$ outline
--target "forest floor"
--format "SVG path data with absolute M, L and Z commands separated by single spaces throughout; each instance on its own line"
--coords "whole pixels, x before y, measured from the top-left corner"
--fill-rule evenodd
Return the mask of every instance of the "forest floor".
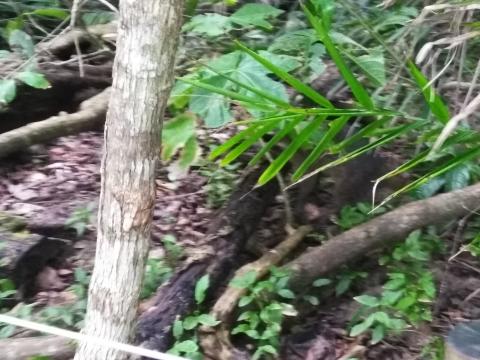
M 318 290 L 316 295 L 322 300 L 318 306 L 298 304 L 299 315 L 286 322 L 283 340 L 282 358 L 291 360 L 300 359 L 346 359 L 350 358 L 381 359 L 421 359 L 420 354 L 436 335 L 444 335 L 453 324 L 465 319 L 480 318 L 480 268 L 465 252 L 448 261 L 454 253 L 448 249 L 457 248 L 458 232 L 456 223 L 452 223 L 449 228 L 441 237 L 447 244 L 445 253 L 437 258 L 434 271 L 441 282 L 437 303 L 432 305 L 434 309 L 434 318 L 431 324 L 416 328 L 411 328 L 399 335 L 388 337 L 375 346 L 368 345 L 368 336 L 348 337 L 348 327 L 359 306 L 351 297 L 365 293 L 375 294 L 385 279 L 385 270 L 378 266 L 376 258 L 367 259 L 355 267 L 356 273 L 365 272 L 368 276 L 358 276 L 344 293 L 338 297 L 331 291 Z M 61 229 L 76 210 L 89 208 L 92 216 L 86 227 L 86 231 L 75 239 L 75 253 L 61 267 L 40 273 L 37 280 L 38 288 L 36 299 L 42 299 L 45 305 L 58 305 L 75 299 L 66 289 L 71 284 L 73 269 L 79 267 L 91 272 L 95 250 L 95 215 L 100 187 L 100 170 L 102 134 L 91 132 L 62 138 L 44 146 L 39 146 L 30 152 L 2 161 L 0 176 L 0 211 L 22 216 L 30 223 L 41 224 L 46 228 Z M 218 212 L 214 207 L 225 200 L 230 189 L 224 178 L 215 184 L 215 169 L 200 168 L 192 171 L 184 180 L 169 181 L 166 172 L 159 172 L 156 183 L 157 201 L 154 212 L 151 253 L 157 256 L 164 254 L 161 240 L 167 235 L 172 235 L 187 253 L 197 251 L 208 240 L 205 236 L 209 225 Z M 263 220 L 252 242 L 269 247 L 281 241 L 284 231 L 283 202 L 279 198 Z M 253 251 L 244 255 L 242 262 L 246 263 L 255 259 L 257 254 Z M 306 245 L 317 245 L 319 240 L 312 236 L 306 240 Z M 346 271 L 346 278 L 354 273 Z

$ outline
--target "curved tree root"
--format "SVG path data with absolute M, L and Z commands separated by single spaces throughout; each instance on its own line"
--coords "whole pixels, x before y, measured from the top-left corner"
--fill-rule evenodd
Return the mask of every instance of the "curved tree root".
M 445 222 L 465 215 L 473 211 L 480 206 L 480 183 L 459 190 L 442 194 L 427 199 L 409 203 L 334 237 L 324 244 L 310 249 L 286 266 L 294 271 L 289 281 L 292 289 L 300 289 L 311 284 L 316 279 L 358 258 L 375 249 L 391 245 L 406 238 L 410 232 L 426 226 Z
M 56 116 L 37 122 L 0 134 L 0 158 L 25 149 L 32 145 L 50 141 L 61 136 L 73 135 L 80 132 L 98 129 L 104 123 L 110 92 L 110 87 L 102 92 L 85 101 L 80 104 L 79 111 L 75 113 Z
M 229 324 L 231 316 L 239 300 L 245 293 L 247 289 L 229 286 L 216 302 L 210 314 L 221 322 L 217 327 L 202 326 L 200 330 L 200 341 L 205 355 L 207 359 L 216 360 L 236 360 L 246 358 L 244 354 L 233 346 L 230 341 L 229 330 Z M 241 277 L 254 270 L 257 280 L 266 275 L 271 267 L 276 265 L 290 253 L 312 229 L 310 226 L 302 226 L 289 235 L 286 239 L 273 249 L 269 251 L 259 259 L 242 267 L 235 272 L 234 278 Z

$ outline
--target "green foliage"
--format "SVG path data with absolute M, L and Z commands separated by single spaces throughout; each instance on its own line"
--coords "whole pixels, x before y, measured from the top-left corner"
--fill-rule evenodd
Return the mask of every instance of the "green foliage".
M 355 324 L 350 331 L 350 336 L 356 336 L 367 331 L 371 332 L 371 342 L 375 344 L 382 340 L 387 333 L 402 330 L 410 324 L 415 325 L 421 322 L 432 321 L 430 306 L 436 296 L 436 289 L 433 276 L 427 267 L 433 253 L 439 250 L 439 239 L 432 233 L 423 233 L 419 231 L 414 231 L 408 237 L 405 242 L 394 249 L 391 255 L 382 257 L 380 261 L 381 265 L 388 265 L 388 280 L 383 286 L 383 290 L 380 296 L 363 295 L 353 298 L 364 306 L 353 320 Z
M 258 27 L 268 31 L 274 28 L 268 20 L 277 18 L 283 11 L 266 4 L 246 4 L 229 16 L 224 16 L 219 14 L 211 13 L 204 14 L 193 16 L 191 20 L 183 26 L 183 31 L 201 34 L 210 37 L 215 37 L 223 35 L 239 27 Z
M 197 309 L 191 314 L 187 316 L 181 321 L 178 317 L 173 324 L 172 331 L 175 341 L 174 345 L 168 352 L 172 354 L 186 357 L 186 358 L 194 360 L 203 358 L 198 343 L 196 328 L 202 325 L 213 327 L 221 323 L 209 314 L 202 313 Z M 197 306 L 201 306 L 206 297 L 206 292 L 209 286 L 209 275 L 204 275 L 197 281 L 194 293 Z
M 207 193 L 207 206 L 215 209 L 220 207 L 227 201 L 233 190 L 237 180 L 236 171 L 240 165 L 236 164 L 227 166 L 223 168 L 217 167 L 210 164 L 199 170 L 201 175 L 209 179 L 207 184 L 204 187 Z
M 196 117 L 190 113 L 183 113 L 172 119 L 165 122 L 162 132 L 162 148 L 161 157 L 163 161 L 171 161 L 174 156 L 179 152 L 177 160 L 168 166 L 170 180 L 175 180 L 186 176 L 191 165 L 195 164 L 199 159 L 201 154 L 201 150 L 198 144 L 196 136 Z
M 365 203 L 359 203 L 353 206 L 348 205 L 343 207 L 340 212 L 339 216 L 336 222 L 343 230 L 347 230 L 367 221 L 376 216 L 385 212 L 386 212 L 386 208 L 377 208 L 373 213 L 371 206 Z
M 148 298 L 154 294 L 160 285 L 168 280 L 172 274 L 172 269 L 164 260 L 160 259 L 152 259 L 147 260 L 146 268 L 144 276 L 143 285 L 140 294 L 140 299 L 144 299 Z
M 94 204 L 90 202 L 87 206 L 79 208 L 73 211 L 70 217 L 66 221 L 64 226 L 68 229 L 74 229 L 78 237 L 83 236 L 87 228 L 91 221 L 93 214 Z
M 169 267 L 174 268 L 180 259 L 184 254 L 184 250 L 182 246 L 177 242 L 176 238 L 172 235 L 168 234 L 162 238 L 162 242 L 165 252 L 165 260 Z
M 443 338 L 439 336 L 436 336 L 431 339 L 423 348 L 420 355 L 422 359 L 429 360 L 445 360 L 445 342 Z
M 288 272 L 275 268 L 271 268 L 269 277 L 264 280 L 256 282 L 256 273 L 253 271 L 249 272 L 238 278 L 232 279 L 231 286 L 242 288 L 247 290 L 246 294 L 241 298 L 238 305 L 240 313 L 237 319 L 237 326 L 232 329 L 232 335 L 239 334 L 244 334 L 254 342 L 256 351 L 253 355 L 252 359 L 258 359 L 266 356 L 270 357 L 278 354 L 279 340 L 283 319 L 286 316 L 296 316 L 296 311 L 289 302 L 295 299 L 295 295 L 287 286 L 289 278 Z

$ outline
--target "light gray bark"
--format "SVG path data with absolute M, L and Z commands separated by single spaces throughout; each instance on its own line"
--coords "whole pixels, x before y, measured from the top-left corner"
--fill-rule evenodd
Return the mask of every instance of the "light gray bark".
M 174 60 L 182 18 L 183 0 L 121 0 L 120 18 L 116 57 L 113 72 L 113 83 L 106 124 L 104 154 L 101 173 L 102 184 L 99 208 L 97 245 L 95 264 L 89 291 L 85 333 L 92 336 L 122 342 L 130 342 L 132 338 L 144 268 L 150 236 L 152 213 L 155 197 L 154 179 L 160 143 L 161 120 L 173 80 Z M 126 354 L 88 343 L 81 343 L 74 360 L 123 360 L 129 358 Z

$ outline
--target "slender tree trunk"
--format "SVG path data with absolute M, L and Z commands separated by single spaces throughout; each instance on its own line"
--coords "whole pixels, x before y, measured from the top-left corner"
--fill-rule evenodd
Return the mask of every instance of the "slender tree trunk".
M 99 209 L 97 246 L 95 264 L 89 291 L 88 306 L 84 331 L 88 335 L 127 343 L 132 339 L 138 302 L 150 236 L 152 214 L 155 198 L 154 178 L 160 142 L 161 120 L 173 80 L 174 60 L 182 18 L 183 0 L 121 0 L 120 5 L 120 22 L 116 58 L 113 71 L 113 83 L 106 124 L 104 156 L 102 166 L 102 183 Z M 74 360 L 121 360 L 129 358 L 126 354 L 89 343 L 81 343 Z

